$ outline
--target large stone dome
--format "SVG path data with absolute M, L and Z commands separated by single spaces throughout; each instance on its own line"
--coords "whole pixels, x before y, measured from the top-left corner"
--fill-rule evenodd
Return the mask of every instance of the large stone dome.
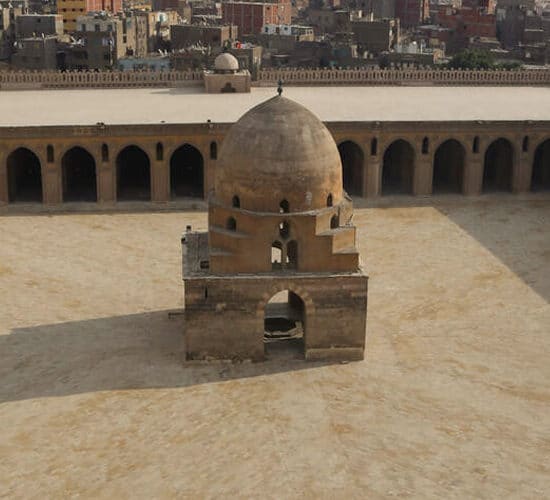
M 216 171 L 215 194 L 217 201 L 230 207 L 237 196 L 241 209 L 262 212 L 279 212 L 281 202 L 286 199 L 290 213 L 319 209 L 331 204 L 338 204 L 343 197 L 341 160 L 334 140 L 325 125 L 312 113 L 300 104 L 281 96 L 277 96 L 251 109 L 233 125 L 223 142 Z

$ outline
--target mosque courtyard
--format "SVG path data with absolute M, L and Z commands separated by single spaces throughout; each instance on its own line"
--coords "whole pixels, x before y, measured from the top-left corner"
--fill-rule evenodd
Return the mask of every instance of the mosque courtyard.
M 0 473 L 0 498 L 29 498 L 297 498 L 544 498 L 550 486 L 550 199 L 531 195 L 491 195 L 477 198 L 453 197 L 384 199 L 375 205 L 356 199 L 357 243 L 369 281 L 366 360 L 352 363 L 307 363 L 282 352 L 263 363 L 183 362 L 182 316 L 168 314 L 182 309 L 181 237 L 186 225 L 206 230 L 206 213 L 197 211 L 36 214 L 26 210 L 0 212 Z

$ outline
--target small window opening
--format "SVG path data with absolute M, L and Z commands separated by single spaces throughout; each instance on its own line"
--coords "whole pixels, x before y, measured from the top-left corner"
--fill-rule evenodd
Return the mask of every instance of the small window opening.
M 280 241 L 276 241 L 272 243 L 271 251 L 271 255 L 272 269 L 274 270 L 278 270 L 282 269 L 282 245 Z
M 331 219 L 330 224 L 331 229 L 338 228 L 339 226 L 339 216 L 335 214 L 336 215 L 333 215 Z
M 530 137 L 526 136 L 523 138 L 522 147 L 522 151 L 524 152 L 528 152 L 529 148 L 529 138 Z
M 54 161 L 54 149 L 52 145 L 48 145 L 47 148 L 47 162 L 50 163 Z
M 327 207 L 332 207 L 333 205 L 333 198 L 332 194 L 329 194 L 327 198 Z
M 201 270 L 202 269 L 209 269 L 209 260 L 201 260 L 199 264 Z
M 479 153 L 479 137 L 476 136 L 473 141 L 472 149 L 473 153 Z
M 371 156 L 376 156 L 377 154 L 377 138 L 373 138 L 371 141 Z
M 213 140 L 210 144 L 210 158 L 215 160 L 216 158 L 217 160 L 217 143 L 214 141 Z
M 107 144 L 103 144 L 101 150 L 101 154 L 102 160 L 103 162 L 107 162 L 109 159 L 109 152 Z
M 290 230 L 290 226 L 288 222 L 286 221 L 281 221 L 279 225 L 279 232 L 280 236 L 284 239 L 288 238 Z
M 163 159 L 163 147 L 162 143 L 158 142 L 156 146 L 156 157 L 157 161 L 162 161 Z
M 286 267 L 290 269 L 297 269 L 298 253 L 298 246 L 296 241 L 293 240 L 288 243 L 287 248 L 286 263 Z
M 239 197 L 235 195 L 232 199 L 232 206 L 235 208 L 240 208 L 240 201 Z
M 208 297 L 208 289 L 209 288 L 205 287 L 204 292 L 204 299 L 206 300 Z
M 227 230 L 236 231 L 237 227 L 237 223 L 235 219 L 236 218 L 230 217 L 227 219 L 226 226 Z
M 280 202 L 280 213 L 289 213 L 289 202 L 285 199 Z
M 429 141 L 427 137 L 425 137 L 422 142 L 422 154 L 428 154 L 429 150 Z

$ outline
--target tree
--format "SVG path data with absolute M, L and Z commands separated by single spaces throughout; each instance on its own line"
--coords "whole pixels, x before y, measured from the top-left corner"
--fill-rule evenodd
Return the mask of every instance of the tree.
M 495 67 L 495 64 L 492 55 L 487 51 L 471 49 L 467 49 L 456 54 L 451 60 L 448 65 L 449 68 L 456 69 L 468 69 L 472 70 L 481 69 L 491 69 Z

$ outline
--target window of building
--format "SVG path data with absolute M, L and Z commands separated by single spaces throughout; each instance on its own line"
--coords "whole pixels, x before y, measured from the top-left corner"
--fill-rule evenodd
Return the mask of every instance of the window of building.
M 95 32 L 99 32 L 100 30 L 100 26 L 99 24 L 95 24 L 94 26 L 94 30 Z
M 280 236 L 284 239 L 288 238 L 290 231 L 290 225 L 288 221 L 283 221 L 279 223 L 279 232 Z
M 236 194 L 232 199 L 232 206 L 235 208 L 240 208 L 240 200 L 238 196 Z
M 237 223 L 235 218 L 231 217 L 229 217 L 226 222 L 226 228 L 231 231 L 236 231 L 237 227 Z
M 333 198 L 332 194 L 329 194 L 327 197 L 327 207 L 329 207 L 333 206 Z
M 282 213 L 289 213 L 289 202 L 285 199 L 280 202 L 280 207 L 279 212 Z

